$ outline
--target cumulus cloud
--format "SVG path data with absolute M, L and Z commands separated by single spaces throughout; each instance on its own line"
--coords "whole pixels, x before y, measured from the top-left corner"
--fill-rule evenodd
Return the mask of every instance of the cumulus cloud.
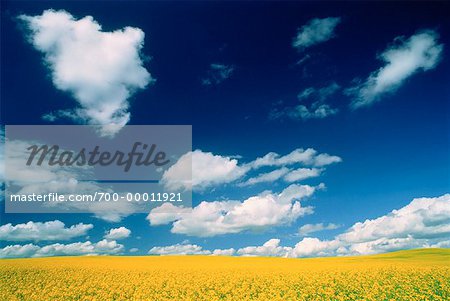
M 212 253 L 211 252 L 207 250 L 203 250 L 202 247 L 194 244 L 177 244 L 175 245 L 159 247 L 155 247 L 151 248 L 148 252 L 148 254 L 155 255 L 209 255 Z
M 212 253 L 212 255 L 217 256 L 233 256 L 236 252 L 237 251 L 233 248 L 228 248 L 230 249 L 215 249 Z
M 393 44 L 379 55 L 379 59 L 385 63 L 383 67 L 371 73 L 365 81 L 357 85 L 346 90 L 347 94 L 352 95 L 354 99 L 351 104 L 351 108 L 356 109 L 362 107 L 368 106 L 380 100 L 383 95 L 394 92 L 410 77 L 416 73 L 422 71 L 427 71 L 435 68 L 440 61 L 443 49 L 443 45 L 438 43 L 439 37 L 437 32 L 433 30 L 424 30 L 415 34 L 408 38 L 402 36 L 395 39 Z
M 201 80 L 202 84 L 205 85 L 216 85 L 221 83 L 227 79 L 231 77 L 235 69 L 236 68 L 232 65 L 228 65 L 215 63 L 211 63 L 213 64 L 210 64 L 209 69 L 207 73 L 207 76 Z
M 434 247 L 444 246 L 450 234 L 450 193 L 440 197 L 432 198 L 417 198 L 407 205 L 398 210 L 394 210 L 388 214 L 375 219 L 365 221 L 356 223 L 345 232 L 328 241 L 322 241 L 316 238 L 305 238 L 294 247 L 291 255 L 295 257 L 300 256 L 317 256 L 374 254 L 379 253 L 404 249 Z
M 169 190 L 186 189 L 203 190 L 208 187 L 220 184 L 229 183 L 236 180 L 244 175 L 249 170 L 247 167 L 238 165 L 238 160 L 227 156 L 214 155 L 210 152 L 204 152 L 200 150 L 195 150 L 180 157 L 178 161 L 163 173 L 162 182 Z
M 196 254 L 255 256 L 302 257 L 312 257 L 358 255 L 366 255 L 413 248 L 446 248 L 450 247 L 450 199 L 450 193 L 440 197 L 430 198 L 417 198 L 407 205 L 378 218 L 356 223 L 346 231 L 329 240 L 323 240 L 313 237 L 305 237 L 294 246 L 282 246 L 279 239 L 274 238 L 267 241 L 261 246 L 250 246 L 237 249 L 217 249 L 211 252 L 196 245 L 187 245 L 185 248 Z M 300 228 L 299 232 L 304 235 L 318 231 L 335 229 L 339 227 L 334 224 L 308 224 Z M 163 248 L 169 248 L 171 254 L 189 254 L 177 245 Z M 208 217 L 209 212 L 205 210 L 203 214 Z M 215 217 L 210 220 L 214 221 Z
M 122 253 L 124 249 L 123 245 L 119 244 L 115 241 L 102 240 L 96 243 L 93 243 L 89 241 L 83 242 L 79 242 L 68 244 L 61 244 L 59 243 L 48 245 L 41 247 L 33 244 L 19 245 L 10 245 L 0 249 L 0 258 L 38 257 L 61 256 L 97 255 L 113 255 Z
M 316 18 L 311 20 L 306 24 L 299 29 L 298 30 L 297 34 L 292 43 L 292 46 L 300 50 L 303 50 L 309 47 L 325 42 L 329 40 L 335 36 L 335 30 L 337 26 L 341 21 L 341 18 L 337 17 L 330 17 L 326 18 Z
M 248 176 L 250 171 L 265 167 L 282 167 L 275 170 L 257 175 L 239 183 L 239 186 L 244 186 L 253 185 L 259 183 L 278 180 L 284 176 L 284 180 L 288 182 L 293 182 L 311 177 L 317 176 L 321 173 L 322 169 L 310 168 L 311 169 L 291 168 L 286 168 L 287 166 L 300 165 L 316 167 L 323 167 L 334 163 L 338 163 L 342 161 L 340 157 L 318 152 L 311 148 L 305 149 L 299 148 L 286 155 L 282 156 L 274 152 L 269 153 L 248 163 L 239 163 L 236 157 L 216 155 L 210 152 L 204 152 L 199 149 L 181 156 L 179 160 L 167 170 L 163 173 L 162 182 L 168 190 L 191 189 L 198 192 L 204 191 L 205 189 L 241 180 Z
M 292 248 L 280 246 L 280 239 L 270 239 L 261 246 L 251 246 L 239 249 L 237 252 L 238 255 L 245 256 L 262 256 L 267 257 L 271 256 L 282 257 L 287 257 Z
M 144 43 L 144 33 L 140 28 L 128 27 L 110 32 L 102 31 L 101 25 L 90 16 L 78 19 L 66 11 L 45 10 L 42 15 L 34 16 L 20 15 L 19 19 L 24 22 L 28 30 L 30 43 L 39 51 L 43 53 L 46 66 L 50 69 L 54 86 L 59 90 L 70 93 L 78 103 L 79 107 L 73 110 L 57 112 L 47 114 L 46 120 L 51 120 L 60 117 L 72 118 L 79 122 L 95 125 L 99 125 L 99 133 L 104 136 L 110 136 L 115 134 L 130 120 L 129 105 L 128 100 L 136 90 L 145 88 L 152 80 L 151 75 L 144 67 L 140 52 Z
M 300 217 L 313 212 L 313 207 L 303 207 L 299 200 L 309 197 L 318 189 L 322 189 L 325 186 L 322 184 L 316 187 L 305 185 L 292 184 L 280 193 L 266 192 L 259 195 L 248 198 L 242 202 L 236 201 L 220 201 L 208 202 L 204 201 L 194 208 L 186 208 L 176 207 L 171 204 L 166 204 L 166 208 L 160 209 L 156 208 L 151 211 L 147 218 L 151 225 L 172 224 L 171 232 L 185 235 L 201 237 L 209 237 L 218 235 L 248 231 L 261 231 L 271 227 L 287 225 L 298 219 Z M 158 216 L 163 211 L 163 218 Z
M 14 225 L 10 223 L 0 226 L 0 240 L 9 241 L 38 241 L 61 240 L 69 240 L 73 238 L 86 235 L 89 230 L 93 228 L 93 224 L 86 224 L 80 223 L 67 228 L 64 223 L 58 220 L 43 222 L 36 222 L 30 221 L 26 223 Z
M 340 226 L 336 224 L 331 223 L 327 224 L 322 223 L 319 223 L 315 224 L 306 224 L 300 227 L 298 233 L 302 236 L 306 236 L 312 233 L 318 232 L 326 230 L 331 230 L 338 229 Z
M 125 227 L 121 227 L 117 228 L 113 228 L 108 231 L 104 237 L 107 240 L 117 240 L 124 239 L 129 237 L 131 233 L 131 230 L 130 230 Z

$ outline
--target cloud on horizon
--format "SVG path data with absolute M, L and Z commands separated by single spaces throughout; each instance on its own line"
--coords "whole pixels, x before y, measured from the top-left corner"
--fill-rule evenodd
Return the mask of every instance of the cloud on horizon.
M 124 246 L 114 241 L 102 240 L 96 243 L 93 243 L 89 241 L 83 242 L 79 242 L 68 244 L 63 244 L 57 243 L 40 247 L 40 246 L 34 244 L 18 245 L 9 245 L 1 249 L 0 250 L 0 258 L 38 257 L 62 256 L 99 255 L 120 255 L 124 250 Z
M 358 222 L 348 229 L 331 240 L 323 240 L 313 237 L 305 237 L 293 247 L 281 246 L 279 239 L 270 239 L 261 246 L 249 246 L 233 251 L 223 252 L 223 255 L 258 256 L 299 257 L 343 256 L 352 255 L 367 255 L 414 248 L 450 248 L 450 193 L 439 197 L 429 198 L 415 198 L 406 206 L 375 219 L 368 219 L 363 222 Z M 305 225 L 302 231 L 306 234 L 327 229 L 336 229 L 338 225 L 330 224 L 317 224 L 313 225 Z M 216 253 L 222 255 L 221 250 L 209 251 L 197 246 L 200 251 L 206 254 Z

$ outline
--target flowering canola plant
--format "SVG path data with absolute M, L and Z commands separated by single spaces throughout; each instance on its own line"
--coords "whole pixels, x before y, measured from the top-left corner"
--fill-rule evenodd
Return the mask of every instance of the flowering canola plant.
M 166 256 L 118 257 L 104 256 L 7 259 L 0 260 L 0 300 L 91 300 L 209 300 L 377 300 L 450 300 L 450 249 L 425 249 L 423 250 L 404 251 L 372 256 L 302 259 L 247 257 L 183 256 Z

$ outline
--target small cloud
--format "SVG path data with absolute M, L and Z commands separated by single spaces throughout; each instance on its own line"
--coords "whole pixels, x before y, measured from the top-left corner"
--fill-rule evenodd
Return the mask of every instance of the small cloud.
M 132 248 L 128 251 L 131 253 L 135 253 L 139 251 L 139 249 L 137 248 Z
M 116 240 L 128 238 L 130 236 L 131 232 L 130 230 L 124 227 L 120 227 L 118 228 L 114 228 L 109 230 L 104 237 L 105 239 L 110 240 Z
M 306 224 L 299 228 L 299 232 L 298 230 L 299 235 L 304 236 L 306 236 L 312 233 L 318 232 L 326 230 L 331 230 L 338 229 L 340 226 L 336 224 L 331 223 L 327 224 L 319 223 L 317 224 Z
M 298 100 L 302 102 L 308 99 L 312 99 L 314 100 L 311 105 L 301 104 L 295 106 L 280 108 L 282 109 L 276 108 L 272 109 L 269 114 L 269 119 L 275 120 L 276 119 L 281 119 L 286 117 L 293 120 L 323 119 L 329 116 L 337 114 L 339 110 L 326 103 L 327 99 L 339 91 L 342 88 L 336 83 L 334 82 L 329 85 L 318 89 L 313 87 L 310 87 L 305 89 L 297 95 Z
M 438 42 L 439 36 L 437 32 L 433 30 L 423 30 L 413 35 L 407 39 L 403 36 L 395 38 L 394 43 L 379 55 L 379 59 L 383 61 L 385 65 L 376 71 L 372 72 L 366 80 L 346 90 L 346 94 L 354 97 L 350 107 L 353 109 L 369 106 L 380 100 L 383 95 L 394 92 L 411 76 L 420 71 L 427 71 L 435 68 L 440 61 L 443 49 L 443 45 Z
M 309 47 L 325 42 L 329 40 L 335 36 L 334 32 L 337 25 L 341 22 L 341 18 L 337 17 L 330 17 L 326 18 L 317 18 L 310 20 L 307 24 L 303 26 L 298 30 L 297 34 L 292 43 L 292 46 L 300 50 L 303 50 Z
M 221 83 L 227 79 L 231 77 L 235 69 L 236 68 L 232 65 L 227 65 L 223 64 L 213 63 L 214 64 L 210 64 L 209 69 L 207 72 L 207 76 L 201 80 L 202 84 L 205 85 L 217 85 Z
M 216 256 L 233 256 L 236 252 L 237 251 L 233 248 L 228 248 L 230 249 L 215 249 L 212 253 L 211 255 Z
M 151 248 L 148 252 L 148 254 L 155 255 L 209 255 L 212 253 L 208 250 L 203 250 L 202 247 L 194 244 L 174 244 L 176 245 L 165 246 L 161 246 L 163 247 L 158 246 Z

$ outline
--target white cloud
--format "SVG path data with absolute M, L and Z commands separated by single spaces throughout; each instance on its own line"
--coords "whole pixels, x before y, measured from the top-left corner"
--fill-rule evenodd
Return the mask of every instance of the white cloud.
M 169 190 L 186 189 L 203 190 L 209 187 L 220 184 L 229 183 L 243 176 L 248 170 L 248 168 L 238 165 L 237 159 L 232 159 L 231 157 L 216 155 L 209 152 L 204 152 L 200 150 L 196 150 L 180 157 L 178 161 L 163 173 L 162 182 Z M 192 176 L 192 180 L 187 180 L 191 178 Z
M 372 220 L 368 220 L 354 224 L 346 233 L 340 235 L 339 239 L 347 242 L 354 243 L 373 241 L 382 238 L 406 238 L 410 236 L 417 239 L 430 239 L 442 237 L 448 238 L 450 234 L 450 194 L 435 198 L 419 198 L 415 199 L 409 204 L 384 216 Z
M 58 220 L 43 222 L 36 222 L 30 221 L 26 223 L 22 224 L 13 225 L 10 223 L 0 226 L 0 240 L 9 241 L 37 241 L 60 240 L 69 240 L 75 237 L 86 235 L 89 230 L 93 228 L 93 224 L 86 224 L 80 223 L 67 228 L 66 228 L 64 223 Z
M 313 168 L 300 168 L 292 170 L 286 167 L 281 167 L 283 168 L 273 170 L 272 172 L 262 173 L 254 177 L 250 178 L 244 182 L 238 184 L 238 186 L 248 186 L 257 184 L 262 183 L 273 182 L 282 179 L 285 181 L 290 183 L 299 181 L 304 180 L 308 178 L 316 177 L 320 175 L 323 169 Z
M 247 186 L 256 184 L 261 183 L 269 182 L 273 182 L 280 179 L 290 171 L 288 168 L 284 167 L 283 168 L 277 169 L 267 173 L 262 173 L 258 175 L 255 177 L 249 179 L 244 182 L 239 184 L 239 186 Z
M 201 237 L 207 237 L 232 233 L 237 233 L 245 231 L 259 231 L 276 226 L 287 225 L 296 220 L 300 217 L 313 212 L 312 207 L 302 207 L 300 200 L 311 196 L 316 190 L 324 187 L 323 184 L 316 187 L 305 185 L 300 185 L 292 184 L 277 195 L 271 192 L 265 192 L 259 195 L 248 198 L 242 202 L 236 201 L 226 201 L 202 202 L 197 206 L 193 208 L 182 208 L 167 204 L 165 209 L 154 208 L 147 217 L 151 225 L 167 224 L 172 223 L 171 233 L 175 233 Z M 158 217 L 161 212 L 165 213 L 162 218 Z
M 355 96 L 351 106 L 354 109 L 370 105 L 379 100 L 385 94 L 394 92 L 404 83 L 407 78 L 420 71 L 427 71 L 435 68 L 440 61 L 443 49 L 443 45 L 438 43 L 439 36 L 437 32 L 433 30 L 424 30 L 413 35 L 407 39 L 404 37 L 398 37 L 394 40 L 394 44 L 388 47 L 379 57 L 386 65 L 370 74 L 366 81 L 354 87 L 347 89 L 347 94 Z
M 233 65 L 227 65 L 223 64 L 213 63 L 214 64 L 210 64 L 209 69 L 207 73 L 207 77 L 203 78 L 201 81 L 203 85 L 216 85 L 221 83 L 232 76 L 233 73 L 235 68 Z
M 311 148 L 305 149 L 299 148 L 284 156 L 280 156 L 279 154 L 273 152 L 269 153 L 262 157 L 258 158 L 249 164 L 252 168 L 258 168 L 266 166 L 284 166 L 296 164 L 302 164 L 312 166 L 324 166 L 343 161 L 340 157 L 336 156 L 332 156 L 326 153 L 318 154 L 317 151 Z
M 166 247 L 156 247 L 155 252 L 167 254 L 202 254 L 225 255 L 256 256 L 301 257 L 310 257 L 356 255 L 366 255 L 413 248 L 446 248 L 450 247 L 450 197 L 450 193 L 440 197 L 432 198 L 421 198 L 415 199 L 407 205 L 388 214 L 372 220 L 367 220 L 361 223 L 356 223 L 346 231 L 330 240 L 322 240 L 312 237 L 305 237 L 293 247 L 281 246 L 279 239 L 270 239 L 261 246 L 250 246 L 238 249 L 217 249 L 212 252 L 204 249 L 197 245 L 177 245 Z M 308 224 L 299 229 L 300 234 L 305 235 L 313 232 L 339 228 L 334 224 Z M 207 220 L 210 215 L 209 223 L 204 230 L 208 230 L 207 226 L 217 227 L 217 220 L 207 208 L 203 208 L 202 215 L 190 212 L 187 218 Z M 283 196 L 284 202 L 292 196 L 292 191 Z M 225 221 L 221 220 L 222 226 Z
M 135 253 L 139 251 L 139 249 L 137 248 L 132 248 L 128 251 L 131 253 Z
M 178 244 L 174 245 L 161 247 L 155 247 L 151 248 L 148 252 L 148 254 L 157 255 L 209 255 L 212 253 L 211 252 L 207 250 L 203 250 L 200 246 L 193 244 Z
M 341 226 L 332 223 L 326 224 L 322 223 L 318 223 L 316 224 L 306 224 L 300 227 L 298 233 L 299 231 L 299 235 L 304 236 L 306 236 L 312 233 L 318 232 L 326 230 L 332 230 L 337 229 Z
M 314 169 L 289 169 L 285 166 L 298 165 L 303 165 L 321 167 L 343 161 L 340 157 L 318 152 L 312 148 L 304 149 L 299 148 L 284 156 L 271 152 L 262 157 L 248 163 L 239 163 L 236 157 L 216 155 L 210 152 L 204 152 L 199 149 L 181 156 L 179 160 L 167 170 L 163 173 L 162 182 L 168 190 L 191 189 L 198 192 L 201 192 L 209 188 L 237 181 L 242 179 L 249 174 L 250 171 L 258 169 L 262 167 L 281 167 L 281 168 L 260 174 L 252 177 L 238 184 L 238 186 L 246 186 L 269 181 L 274 181 L 288 175 L 284 179 L 288 182 L 292 182 L 319 175 L 322 170 Z
M 261 246 L 251 246 L 239 249 L 237 252 L 238 255 L 245 256 L 266 256 L 287 257 L 292 248 L 288 247 L 284 247 L 280 246 L 280 239 L 271 239 L 266 242 Z
M 316 18 L 311 20 L 306 24 L 299 29 L 297 34 L 293 41 L 292 46 L 300 50 L 322 43 L 329 40 L 335 36 L 334 32 L 337 25 L 341 22 L 341 18 L 337 17 L 329 17 L 327 18 Z
M 327 241 L 321 241 L 316 238 L 306 238 L 296 245 L 292 252 L 291 256 L 320 256 L 373 254 L 404 249 L 434 247 L 445 247 L 450 235 L 450 193 L 440 197 L 432 198 L 417 198 L 407 205 L 386 215 L 374 219 L 356 223 L 345 232 L 337 236 L 333 240 Z
M 66 11 L 45 10 L 42 15 L 34 16 L 22 15 L 18 18 L 23 21 L 29 30 L 29 41 L 39 51 L 43 53 L 45 62 L 51 72 L 53 83 L 57 89 L 70 93 L 80 105 L 74 110 L 53 113 L 47 116 L 49 120 L 59 117 L 71 117 L 79 121 L 94 125 L 100 125 L 99 134 L 106 136 L 111 136 L 118 132 L 130 120 L 129 105 L 128 100 L 136 90 L 145 88 L 152 80 L 151 76 L 143 66 L 143 61 L 139 55 L 144 43 L 144 32 L 138 28 L 129 27 L 111 32 L 104 32 L 99 24 L 90 15 L 78 20 Z
M 284 176 L 284 180 L 288 182 L 295 182 L 303 180 L 309 178 L 316 177 L 320 175 L 322 171 L 322 169 L 314 168 L 300 168 L 291 171 Z
M 0 258 L 36 257 L 61 256 L 95 255 L 109 255 L 120 254 L 124 249 L 123 245 L 119 244 L 115 241 L 102 240 L 96 243 L 93 243 L 89 241 L 83 242 L 79 242 L 68 244 L 62 244 L 58 243 L 40 247 L 34 244 L 20 245 L 9 245 L 0 250 Z
M 332 256 L 337 255 L 341 251 L 341 247 L 339 242 L 335 240 L 327 241 L 322 241 L 316 238 L 305 237 L 298 243 L 295 246 L 290 252 L 289 257 L 315 257 Z
M 212 255 L 217 256 L 233 256 L 236 252 L 237 251 L 233 248 L 228 248 L 230 249 L 215 249 L 212 253 Z
M 113 228 L 108 231 L 104 237 L 107 240 L 118 240 L 130 237 L 131 231 L 125 227 L 120 227 L 118 228 Z

